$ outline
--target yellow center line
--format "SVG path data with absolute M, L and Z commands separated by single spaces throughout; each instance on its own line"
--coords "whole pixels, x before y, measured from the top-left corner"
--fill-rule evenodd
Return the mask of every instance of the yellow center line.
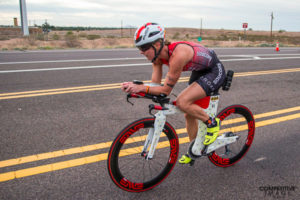
M 15 179 L 39 174 L 54 171 L 72 167 L 79 166 L 100 161 L 107 160 L 107 153 L 103 153 L 101 154 L 75 159 L 54 163 L 35 167 L 31 168 L 23 169 L 0 174 L 0 182 L 2 182 Z M 291 120 L 300 118 L 300 112 L 295 114 L 275 118 L 258 122 L 256 122 L 256 128 Z M 122 152 L 122 156 L 130 155 L 137 151 L 141 147 L 134 147 L 136 148 L 127 149 Z M 237 132 L 238 131 L 246 130 L 246 126 L 236 126 L 233 130 Z M 189 137 L 179 138 L 180 145 L 181 144 L 190 142 L 188 138 Z M 164 148 L 168 146 L 168 142 L 163 142 L 158 145 L 158 148 Z M 102 144 L 104 149 L 111 145 L 111 142 L 107 142 Z M 85 146 L 90 148 L 94 148 L 92 144 L 89 146 Z M 76 151 L 74 147 L 69 153 Z M 259 116 L 264 116 L 267 114 L 262 114 Z M 184 132 L 184 129 L 179 129 L 183 132 Z M 281 109 L 278 113 L 282 113 Z M 69 152 L 67 150 L 64 151 Z M 292 108 L 288 109 L 291 110 Z M 297 108 L 299 107 L 294 107 Z
M 106 84 L 96 85 L 84 86 L 74 87 L 62 88 L 52 89 L 42 90 L 28 91 L 20 92 L 4 93 L 0 94 L 0 100 L 9 99 L 24 98 L 41 96 L 50 95 L 64 94 L 71 93 L 75 93 L 93 91 L 106 90 L 111 89 L 115 89 L 120 88 L 121 83 L 115 83 L 111 84 Z M 256 75 L 275 74 L 280 73 L 299 72 L 300 68 L 289 68 L 291 69 L 270 70 L 266 71 L 244 72 L 239 73 L 235 73 L 234 77 L 252 76 Z M 189 77 L 183 77 L 178 80 L 178 82 L 187 82 L 189 79 Z M 151 82 L 150 80 L 146 80 L 145 83 Z
M 237 73 L 234 76 L 238 77 L 247 76 L 259 75 L 270 74 L 284 73 L 295 72 L 299 72 L 300 70 L 300 68 L 294 68 L 290 69 L 286 69 L 276 70 L 263 71 L 253 72 Z
M 59 157 L 75 154 L 102 149 L 111 147 L 112 141 L 107 141 L 109 142 L 106 142 L 95 144 L 67 149 L 50 152 L 27 156 L 18 158 L 1 161 L 0 162 L 0 168 L 2 168 L 32 162 Z M 258 119 L 291 112 L 300 110 L 300 106 L 296 106 L 298 107 L 295 107 L 273 111 L 265 113 L 254 115 L 254 119 Z M 222 122 L 222 125 L 224 125 L 241 122 L 244 118 L 237 118 L 235 119 L 230 121 L 226 120 Z M 177 134 L 181 134 L 186 133 L 186 129 L 184 128 L 183 128 L 175 130 Z M 134 137 L 132 140 L 134 141 Z M 131 137 L 129 140 L 130 141 Z
M 18 95 L 26 94 L 43 93 L 59 91 L 76 90 L 83 89 L 96 88 L 100 87 L 113 86 L 120 86 L 121 83 L 115 83 L 113 84 L 103 84 L 87 86 L 72 87 L 62 88 L 53 89 L 41 90 L 30 91 L 18 92 L 6 93 L 0 94 L 0 98 L 1 96 Z
M 49 95 L 64 94 L 71 93 L 75 93 L 91 91 L 105 90 L 109 89 L 113 89 L 120 88 L 120 86 L 111 86 L 113 87 L 95 88 L 86 89 L 76 90 L 62 91 L 56 92 L 40 93 L 34 94 L 22 95 L 12 96 L 8 96 L 0 97 L 0 100 L 9 99 L 23 98 L 30 97 L 44 96 Z

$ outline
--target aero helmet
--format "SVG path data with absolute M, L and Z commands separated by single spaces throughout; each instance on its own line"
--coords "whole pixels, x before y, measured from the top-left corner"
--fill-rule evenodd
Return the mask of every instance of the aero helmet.
M 156 23 L 148 23 L 144 25 L 137 29 L 134 36 L 135 44 L 138 47 L 143 45 L 146 44 L 152 43 L 158 40 L 158 39 L 162 39 L 164 42 L 165 35 L 165 31 L 163 27 Z

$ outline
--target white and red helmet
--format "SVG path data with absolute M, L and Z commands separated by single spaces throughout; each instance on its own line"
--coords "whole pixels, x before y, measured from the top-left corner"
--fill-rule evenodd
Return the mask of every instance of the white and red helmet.
M 163 27 L 156 23 L 146 23 L 146 24 L 137 29 L 134 36 L 135 44 L 138 47 L 143 45 L 146 44 L 152 43 L 158 40 L 158 39 L 162 39 L 164 42 L 165 35 L 165 31 Z

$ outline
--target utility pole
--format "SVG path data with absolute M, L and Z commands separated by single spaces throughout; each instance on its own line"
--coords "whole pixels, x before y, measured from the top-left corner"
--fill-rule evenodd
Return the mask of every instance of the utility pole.
M 271 29 L 270 36 L 272 42 L 272 29 L 274 16 L 273 15 L 273 11 L 271 14 Z
M 123 20 L 121 20 L 121 39 L 123 36 Z
M 29 31 L 27 19 L 27 12 L 25 0 L 19 0 L 20 4 L 20 9 L 21 21 L 22 31 L 24 36 L 28 36 L 29 35 Z
M 200 20 L 200 29 L 199 36 L 202 37 L 202 17 Z

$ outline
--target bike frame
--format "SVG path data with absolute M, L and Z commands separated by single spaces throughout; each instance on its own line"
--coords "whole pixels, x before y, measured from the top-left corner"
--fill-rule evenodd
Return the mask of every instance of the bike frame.
M 159 111 L 154 115 L 155 117 L 154 128 L 151 128 L 148 133 L 147 137 L 145 141 L 142 154 L 146 154 L 148 148 L 150 147 L 149 151 L 147 155 L 146 159 L 152 159 L 154 155 L 156 147 L 159 141 L 160 136 L 163 130 L 164 126 L 166 122 L 166 116 L 171 115 L 178 113 L 182 113 L 176 105 L 176 101 L 171 102 L 173 103 L 168 103 L 163 106 L 154 106 L 154 109 Z M 225 137 L 225 133 L 219 136 L 215 142 L 208 146 L 202 145 L 205 138 L 207 127 L 200 119 L 198 125 L 198 130 L 197 135 L 191 150 L 193 155 L 197 157 L 208 154 L 219 148 L 234 142 L 238 139 L 238 136 Z M 211 96 L 208 96 L 195 102 L 195 104 L 199 105 L 210 117 L 214 117 L 217 115 L 217 111 L 220 95 L 215 95 Z

